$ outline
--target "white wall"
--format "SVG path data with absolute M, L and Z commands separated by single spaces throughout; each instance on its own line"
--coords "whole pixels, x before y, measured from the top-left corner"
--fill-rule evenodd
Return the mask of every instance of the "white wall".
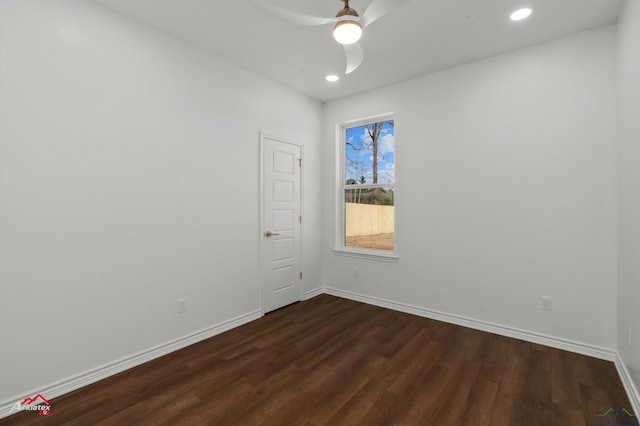
M 0 403 L 15 400 L 51 384 L 189 334 L 259 310 L 259 130 L 305 144 L 305 244 L 303 248 L 306 291 L 321 287 L 322 225 L 320 192 L 322 152 L 320 146 L 322 105 L 118 15 L 91 2 L 79 0 L 1 0 L 0 5 L 0 388 Z M 187 297 L 188 313 L 176 314 L 176 299 Z
M 399 261 L 395 264 L 338 256 L 329 251 L 334 245 L 332 233 L 326 233 L 324 272 L 326 286 L 337 290 L 537 333 L 611 351 L 616 347 L 616 147 L 617 127 L 616 66 L 616 26 L 610 26 L 477 62 L 326 104 L 324 122 L 326 176 L 336 176 L 334 134 L 337 123 L 393 111 L 396 115 L 396 244 Z M 334 202 L 326 204 L 327 229 L 335 228 Z M 325 188 L 325 199 L 334 201 L 335 179 L 330 179 Z M 540 296 L 553 297 L 553 311 L 541 310 Z M 354 267 L 359 266 L 359 278 L 352 276 Z
M 619 42 L 619 69 L 620 121 L 619 170 L 618 250 L 619 266 L 618 307 L 618 351 L 634 383 L 637 402 L 640 401 L 640 324 L 640 102 L 640 1 L 627 1 L 620 15 L 618 30 Z M 633 349 L 628 346 L 628 327 L 632 327 L 633 336 Z

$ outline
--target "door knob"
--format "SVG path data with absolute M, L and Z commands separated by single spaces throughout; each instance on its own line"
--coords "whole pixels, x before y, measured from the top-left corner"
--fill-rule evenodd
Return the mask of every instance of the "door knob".
M 274 233 L 271 231 L 267 231 L 265 234 L 266 237 L 270 237 L 275 235 L 279 235 L 279 233 Z

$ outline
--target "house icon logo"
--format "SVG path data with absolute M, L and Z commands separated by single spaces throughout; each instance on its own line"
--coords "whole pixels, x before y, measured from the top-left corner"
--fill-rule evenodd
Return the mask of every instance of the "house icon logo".
M 626 426 L 630 425 L 634 426 L 638 425 L 637 417 L 635 415 L 625 408 L 610 408 L 603 413 L 596 416 L 594 420 L 594 426 Z
M 26 397 L 21 401 L 16 402 L 12 407 L 10 411 L 10 414 L 17 412 L 28 410 L 29 411 L 38 411 L 40 415 L 49 415 L 51 412 L 51 403 L 41 394 L 39 393 L 33 397 Z

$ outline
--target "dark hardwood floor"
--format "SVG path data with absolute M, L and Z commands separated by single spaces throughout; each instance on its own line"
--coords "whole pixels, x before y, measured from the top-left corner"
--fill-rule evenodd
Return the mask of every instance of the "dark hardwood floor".
M 131 424 L 238 425 L 300 425 L 304 424 L 361 425 L 594 425 L 609 408 L 631 408 L 613 363 L 543 346 L 325 295 L 270 313 L 258 320 L 55 399 L 49 416 L 38 416 L 36 412 L 25 412 L 0 420 L 0 424 L 111 425 Z

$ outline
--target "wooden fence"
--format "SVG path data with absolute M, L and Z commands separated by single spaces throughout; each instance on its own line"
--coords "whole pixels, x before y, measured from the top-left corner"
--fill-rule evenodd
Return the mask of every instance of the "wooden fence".
M 394 232 L 394 206 L 351 203 L 347 202 L 346 205 L 346 222 L 345 220 L 346 237 L 383 234 Z

